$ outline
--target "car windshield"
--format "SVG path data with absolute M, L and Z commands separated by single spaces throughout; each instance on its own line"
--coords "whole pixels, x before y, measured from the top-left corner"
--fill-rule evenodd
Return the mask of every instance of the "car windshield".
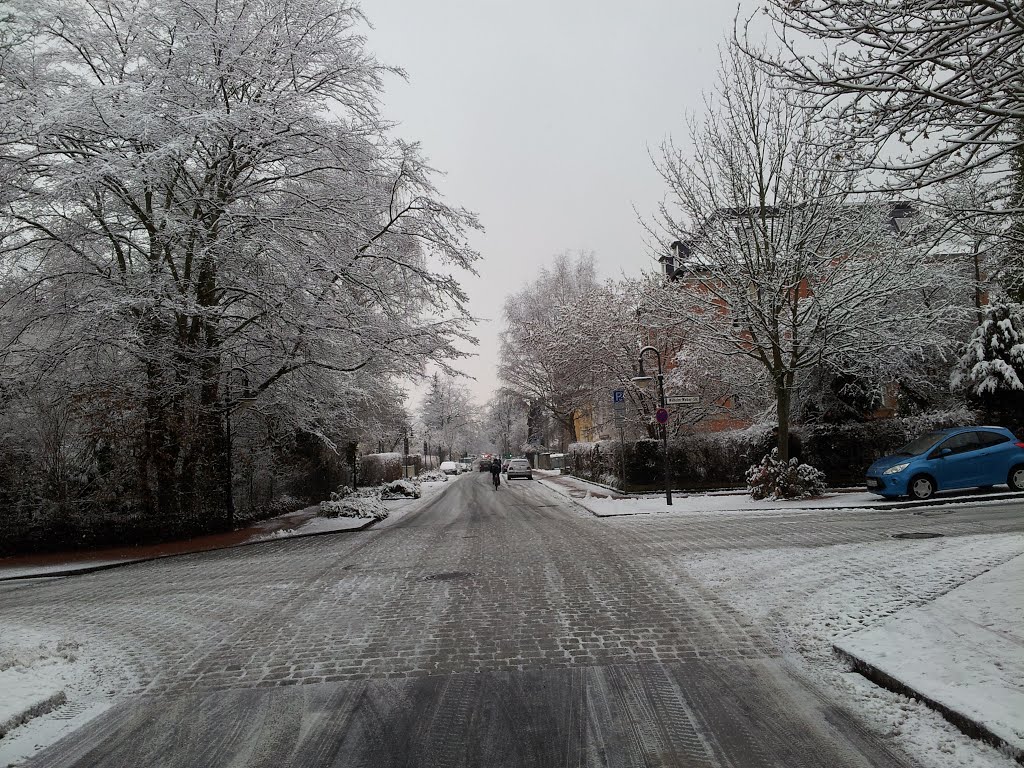
M 948 435 L 943 432 L 932 432 L 919 437 L 903 446 L 892 455 L 899 456 L 915 456 L 927 452 L 938 442 Z

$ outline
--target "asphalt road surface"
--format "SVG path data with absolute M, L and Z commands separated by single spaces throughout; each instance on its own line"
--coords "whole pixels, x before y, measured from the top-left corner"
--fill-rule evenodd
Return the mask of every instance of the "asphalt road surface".
M 864 511 L 820 526 L 781 517 L 703 519 L 649 516 L 641 520 L 598 520 L 537 482 L 515 481 L 493 491 L 489 475 L 473 473 L 457 478 L 416 512 L 365 532 L 259 544 L 243 548 L 180 557 L 11 589 L 0 596 L 0 626 L 5 620 L 72 632 L 83 641 L 102 644 L 135 685 L 112 708 L 28 762 L 32 766 L 578 766 L 830 766 L 914 766 L 913 760 L 869 731 L 782 656 L 765 634 L 682 570 L 669 579 L 653 564 L 661 554 L 761 546 L 818 546 L 880 540 L 911 518 L 917 530 L 941 525 L 945 533 L 1005 530 L 1004 519 L 989 509 L 966 521 Z

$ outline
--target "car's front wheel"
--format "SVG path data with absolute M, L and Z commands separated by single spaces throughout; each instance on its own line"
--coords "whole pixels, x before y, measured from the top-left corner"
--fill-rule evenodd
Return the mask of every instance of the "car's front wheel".
M 918 475 L 911 479 L 908 486 L 908 492 L 911 497 L 917 500 L 926 500 L 933 496 L 935 489 L 935 483 L 931 478 L 925 475 Z
M 1015 491 L 1024 491 L 1024 465 L 1016 465 L 1009 471 L 1007 482 L 1010 488 Z

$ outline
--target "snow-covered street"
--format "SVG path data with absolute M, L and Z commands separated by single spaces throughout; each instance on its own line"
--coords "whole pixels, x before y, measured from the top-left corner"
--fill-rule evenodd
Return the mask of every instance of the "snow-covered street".
M 1 658 L 19 658 L 18 667 L 42 676 L 68 698 L 0 740 L 12 760 L 72 730 L 64 714 L 100 715 L 28 763 L 33 766 L 104 765 L 226 765 L 239 754 L 262 755 L 274 765 L 491 765 L 793 765 L 1009 768 L 1012 759 L 965 735 L 923 704 L 873 686 L 831 650 L 909 610 L 921 608 L 1024 554 L 1024 515 L 1018 507 L 977 506 L 921 516 L 905 510 L 709 515 L 641 515 L 600 519 L 536 481 L 512 481 L 493 491 L 487 476 L 474 473 L 445 484 L 377 527 L 338 536 L 316 536 L 172 558 L 77 577 L 0 584 Z M 922 540 L 892 538 L 905 530 L 942 535 Z M 165 747 L 169 732 L 177 734 L 172 756 Z

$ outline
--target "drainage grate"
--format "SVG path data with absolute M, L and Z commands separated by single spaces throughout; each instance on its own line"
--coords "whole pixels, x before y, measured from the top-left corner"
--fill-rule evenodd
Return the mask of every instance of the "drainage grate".
M 425 576 L 420 579 L 422 581 L 449 581 L 464 580 L 474 575 L 471 572 L 457 571 L 451 572 L 444 572 L 432 574 Z
M 891 538 L 900 539 L 927 539 L 943 537 L 943 534 L 931 532 L 908 532 L 906 533 L 901 533 L 893 534 Z

